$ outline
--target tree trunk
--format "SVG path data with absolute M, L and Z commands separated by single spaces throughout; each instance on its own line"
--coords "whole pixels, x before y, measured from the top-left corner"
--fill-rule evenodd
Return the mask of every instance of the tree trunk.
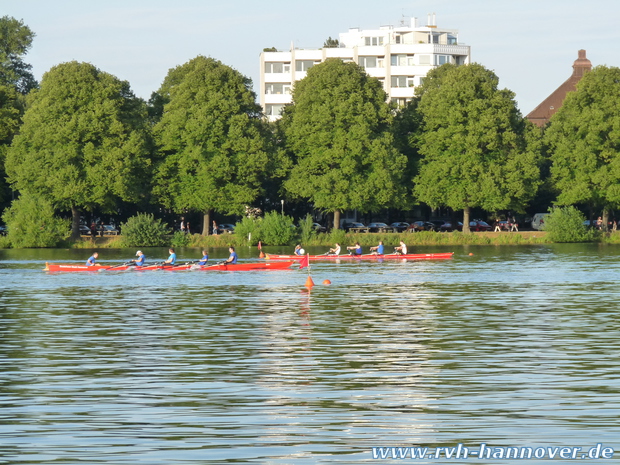
M 80 211 L 74 206 L 71 207 L 72 215 L 72 230 L 71 237 L 74 241 L 80 238 Z
M 608 229 L 609 217 L 609 212 L 608 208 L 604 207 L 602 214 L 602 223 L 601 230 L 604 232 L 608 232 L 609 228 Z
M 470 222 L 470 207 L 465 207 L 463 211 L 463 233 L 470 233 L 470 226 L 469 228 Z
M 210 210 L 206 212 L 205 212 L 203 216 L 203 225 L 202 236 L 206 236 L 210 234 L 211 222 L 210 217 L 211 219 L 211 212 Z
M 334 211 L 334 221 L 333 228 L 336 230 L 340 229 L 340 209 L 339 211 L 338 209 Z

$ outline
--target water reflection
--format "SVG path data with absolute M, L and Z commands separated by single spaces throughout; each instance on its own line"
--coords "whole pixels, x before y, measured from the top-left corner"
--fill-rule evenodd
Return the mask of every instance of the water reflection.
M 371 461 L 371 446 L 480 444 L 614 445 L 618 431 L 620 325 L 616 317 L 618 256 L 616 249 L 582 245 L 566 247 L 512 248 L 467 248 L 447 262 L 317 263 L 312 268 L 314 282 L 329 278 L 333 285 L 304 288 L 305 271 L 291 270 L 262 273 L 178 273 L 44 274 L 40 262 L 14 254 L 0 270 L 0 404 L 4 420 L 0 426 L 0 453 L 10 463 L 62 463 L 79 460 L 91 463 L 359 463 Z

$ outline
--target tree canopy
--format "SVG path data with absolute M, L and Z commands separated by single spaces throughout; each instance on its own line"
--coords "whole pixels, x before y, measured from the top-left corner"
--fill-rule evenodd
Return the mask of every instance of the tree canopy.
M 551 171 L 552 182 L 558 193 L 556 204 L 561 205 L 585 204 L 589 206 L 602 208 L 606 214 L 608 209 L 620 207 L 620 68 L 612 67 L 598 66 L 584 76 L 577 85 L 577 90 L 568 94 L 561 107 L 551 119 L 545 134 L 545 139 L 552 162 Z
M 516 106 L 513 92 L 498 89 L 498 78 L 494 73 L 477 64 L 460 66 L 444 65 L 429 72 L 422 85 L 417 89 L 418 109 L 421 123 L 414 141 L 421 157 L 419 173 L 415 180 L 414 192 L 420 200 L 433 207 L 446 206 L 464 211 L 464 231 L 468 231 L 470 207 L 480 207 L 490 211 L 505 209 L 522 210 L 527 202 L 536 192 L 540 179 L 535 128 L 527 126 Z
M 8 16 L 0 17 L 0 83 L 14 87 L 19 93 L 26 94 L 38 85 L 31 72 L 32 66 L 24 62 L 22 57 L 26 55 L 32 44 L 35 34 L 21 21 Z
M 20 133 L 15 137 L 7 155 L 6 168 L 10 183 L 18 190 L 28 191 L 45 197 L 61 210 L 71 209 L 73 214 L 73 234 L 78 235 L 79 209 L 91 210 L 96 207 L 112 212 L 118 200 L 137 201 L 144 193 L 145 173 L 150 163 L 145 105 L 143 101 L 134 97 L 128 83 L 85 63 L 71 62 L 55 66 L 43 76 L 41 87 L 28 95 L 28 108 L 24 115 Z
M 293 93 L 293 105 L 287 107 L 281 121 L 286 146 L 294 163 L 284 186 L 289 195 L 294 198 L 310 200 L 314 207 L 325 212 L 334 212 L 334 227 L 339 228 L 339 213 L 343 210 L 374 211 L 397 204 L 404 199 L 406 190 L 403 180 L 403 172 L 407 162 L 406 157 L 394 149 L 394 139 L 389 127 L 393 119 L 390 106 L 386 102 L 386 94 L 378 80 L 371 77 L 355 63 L 345 63 L 338 59 L 330 59 L 309 69 L 307 76 L 295 85 Z
M 153 130 L 159 149 L 160 162 L 155 180 L 155 193 L 163 203 L 177 212 L 194 211 L 204 213 L 203 234 L 207 234 L 209 227 L 209 216 L 211 211 L 227 214 L 241 214 L 245 208 L 256 200 L 261 191 L 261 184 L 269 162 L 267 133 L 261 118 L 260 108 L 255 101 L 255 94 L 250 90 L 251 81 L 235 70 L 214 59 L 198 56 L 187 63 L 171 70 L 153 100 L 161 105 L 161 116 Z

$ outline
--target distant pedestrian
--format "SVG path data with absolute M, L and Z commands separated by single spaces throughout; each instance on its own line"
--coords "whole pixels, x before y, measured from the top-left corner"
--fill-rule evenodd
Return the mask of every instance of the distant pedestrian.
M 212 223 L 213 235 L 217 235 L 218 233 L 218 229 L 217 224 L 214 220 Z
M 186 225 L 185 218 L 183 217 L 181 217 L 180 227 L 180 231 L 182 232 L 186 232 Z

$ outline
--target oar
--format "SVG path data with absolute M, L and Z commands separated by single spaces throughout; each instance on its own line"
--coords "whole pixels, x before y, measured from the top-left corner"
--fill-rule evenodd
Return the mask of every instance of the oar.
M 98 270 L 99 271 L 105 271 L 110 270 L 124 266 L 128 266 L 131 262 L 127 262 L 107 268 L 103 268 Z

